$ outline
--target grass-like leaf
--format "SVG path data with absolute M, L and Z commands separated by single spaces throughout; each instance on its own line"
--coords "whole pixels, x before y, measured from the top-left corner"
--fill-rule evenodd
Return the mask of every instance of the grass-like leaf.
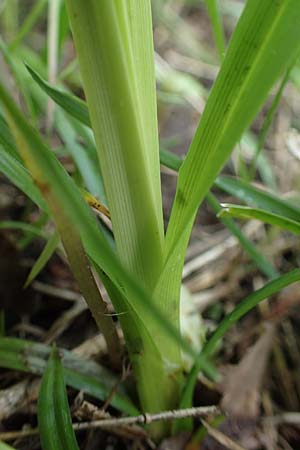
M 34 183 L 31 176 L 28 171 L 19 161 L 12 156 L 6 152 L 0 146 L 0 168 L 1 172 L 5 174 L 9 180 L 17 186 L 21 190 L 35 203 L 39 206 L 39 208 L 45 211 L 49 211 L 47 205 L 40 192 Z
M 220 8 L 218 4 L 218 0 L 205 0 L 206 5 L 211 23 L 218 52 L 221 62 L 224 57 L 225 53 L 225 39 L 223 27 L 222 22 L 222 17 L 220 12 Z
M 43 91 L 47 93 L 51 99 L 59 105 L 66 111 L 81 122 L 88 126 L 91 126 L 90 118 L 86 103 L 82 100 L 72 95 L 65 91 L 59 90 L 52 87 L 49 83 L 44 80 L 31 68 L 27 66 L 28 71 L 32 77 L 43 90 Z
M 6 220 L 8 221 L 0 221 L 0 229 L 13 229 L 23 231 L 29 233 L 31 233 L 37 236 L 47 239 L 47 235 L 38 227 L 24 222 L 18 221 L 12 221 Z
M 137 365 L 140 357 L 143 361 L 142 368 L 148 367 L 147 371 L 154 367 L 163 388 L 163 395 L 173 399 L 174 391 L 178 392 L 178 382 L 170 375 L 173 371 L 177 373 L 178 367 L 169 362 L 169 355 L 167 351 L 163 356 L 158 345 L 157 336 L 153 331 L 157 325 L 160 329 L 160 335 L 164 337 L 159 341 L 165 341 L 167 336 L 191 354 L 193 352 L 189 345 L 183 340 L 178 331 L 152 300 L 151 296 L 130 276 L 119 261 L 104 237 L 90 211 L 84 202 L 77 188 L 53 154 L 45 145 L 38 134 L 26 121 L 0 84 L 0 97 L 5 106 L 11 127 L 16 137 L 18 147 L 22 151 L 22 155 L 31 172 L 47 201 L 58 226 L 59 232 L 65 229 L 64 236 L 69 240 L 75 232 L 76 249 L 80 244 L 76 235 L 76 230 L 81 239 L 88 255 L 106 274 L 115 286 L 123 293 L 124 304 L 119 312 L 126 313 L 126 319 L 137 332 L 136 336 L 129 345 Z M 163 409 L 164 397 L 157 395 L 157 382 L 153 383 L 152 388 L 145 384 L 145 395 L 156 402 L 155 409 Z M 74 260 L 79 262 L 80 258 L 75 256 Z M 151 406 L 145 409 L 149 411 Z M 74 246 L 70 244 L 69 248 Z
M 279 274 L 275 268 L 264 255 L 244 234 L 236 224 L 230 217 L 223 217 L 219 214 L 222 210 L 221 206 L 215 197 L 212 193 L 208 193 L 206 197 L 207 202 L 222 222 L 234 236 L 236 236 L 245 251 L 255 263 L 260 270 L 270 279 L 277 277 Z
M 247 206 L 240 206 L 226 203 L 221 205 L 223 209 L 217 214 L 221 217 L 234 217 L 242 219 L 255 219 L 271 225 L 277 226 L 281 228 L 289 231 L 298 235 L 300 231 L 300 222 L 298 222 L 280 215 L 268 212 L 268 211 L 256 208 L 252 208 Z
M 258 136 L 257 143 L 254 156 L 253 156 L 250 167 L 248 171 L 248 175 L 247 179 L 251 181 L 254 177 L 257 163 L 260 153 L 263 148 L 268 133 L 281 99 L 285 88 L 289 80 L 291 71 L 294 65 L 294 61 L 291 66 L 287 70 L 282 80 L 274 98 L 264 120 L 260 131 Z
M 189 227 L 202 200 L 243 132 L 249 125 L 264 102 L 269 91 L 272 86 L 298 53 L 300 48 L 300 12 L 298 0 L 289 0 L 281 2 L 253 0 L 247 2 L 243 13 L 233 34 L 223 63 L 210 95 L 198 128 L 186 158 L 180 170 L 176 196 L 167 232 L 167 250 L 169 257 L 179 244 L 183 248 L 180 238 L 184 233 L 185 229 Z
M 0 113 L 0 143 L 4 150 L 16 159 L 20 161 L 20 157 L 16 149 L 15 143 L 8 126 L 2 115 Z
M 46 370 L 42 378 L 38 399 L 38 423 L 42 449 L 45 450 L 79 450 L 74 431 L 72 426 L 72 422 L 64 379 L 63 369 L 57 348 L 53 347 Z
M 202 362 L 212 355 L 216 349 L 219 342 L 227 331 L 239 320 L 259 303 L 268 297 L 278 293 L 283 288 L 293 283 L 300 281 L 300 269 L 295 269 L 273 280 L 260 289 L 252 293 L 244 299 L 236 306 L 234 310 L 223 319 L 205 345 L 196 360 L 186 382 L 180 404 L 181 407 L 190 407 L 192 404 L 193 393 L 198 374 L 202 367 Z M 191 421 L 188 420 L 184 423 L 186 428 L 191 428 Z
M 29 13 L 28 14 L 25 18 L 17 33 L 13 38 L 13 39 L 10 43 L 9 47 L 12 51 L 13 50 L 18 46 L 25 37 L 31 30 L 43 12 L 46 6 L 47 2 L 47 0 L 38 0 L 33 6 Z
M 280 196 L 265 190 L 263 190 L 245 181 L 235 178 L 227 176 L 219 176 L 215 181 L 215 185 L 222 190 L 244 202 L 249 206 L 257 207 L 293 220 L 300 222 L 300 209 L 292 203 L 285 199 L 281 199 Z
M 93 361 L 79 357 L 67 350 L 59 349 L 60 353 L 63 355 L 64 367 L 64 375 L 67 385 L 84 392 L 102 401 L 106 400 L 118 382 L 118 377 L 103 367 Z M 49 356 L 51 352 L 51 347 L 43 344 L 40 344 L 25 340 L 13 338 L 0 338 L 0 367 L 16 370 L 39 375 L 44 373 Z M 111 405 L 125 414 L 134 415 L 139 412 L 125 392 L 120 385 L 111 400 Z
M 55 231 L 48 241 L 42 252 L 38 258 L 35 262 L 28 276 L 24 285 L 24 288 L 27 288 L 38 275 L 45 266 L 50 259 L 54 253 L 59 243 L 60 238 L 58 233 L 56 232 Z
M 74 96 L 72 96 L 65 92 L 59 91 L 44 81 L 41 77 L 28 67 L 28 69 L 35 80 L 44 91 L 66 111 L 82 123 L 90 127 L 90 123 L 88 111 L 86 103 Z M 255 262 L 262 272 L 266 274 L 270 279 L 277 275 L 277 272 L 269 262 L 241 232 L 231 219 L 226 217 L 220 219 L 224 224 L 239 240 L 245 250 Z M 160 149 L 160 162 L 167 167 L 178 172 L 183 162 L 178 156 L 166 150 Z M 218 177 L 215 181 L 215 185 L 222 188 L 228 192 L 230 187 L 230 179 L 228 182 L 229 187 L 227 188 L 226 180 L 230 178 Z M 213 200 L 212 196 L 208 196 L 207 199 L 216 214 L 221 210 L 220 205 Z M 236 193 L 240 193 L 242 189 L 235 189 L 234 184 L 230 192 L 233 196 Z M 232 179 L 232 184 L 236 181 Z M 273 200 L 276 201 L 275 195 Z M 249 186 L 245 182 L 244 185 Z
M 160 272 L 163 260 L 163 227 L 161 197 L 159 186 L 159 162 L 157 136 L 148 137 L 157 128 L 153 124 L 156 119 L 155 108 L 155 86 L 153 73 L 151 85 L 147 71 L 153 71 L 153 43 L 148 41 L 151 31 L 150 0 L 134 2 L 134 8 L 130 1 L 113 2 L 104 0 L 100 3 L 96 0 L 92 0 L 87 8 L 83 0 L 67 0 L 67 6 L 92 124 L 95 137 L 113 226 L 117 249 L 121 259 L 132 273 L 140 279 L 147 288 L 153 288 Z M 136 42 L 137 31 L 142 28 L 144 43 Z M 136 69 L 136 64 L 139 68 L 139 74 Z

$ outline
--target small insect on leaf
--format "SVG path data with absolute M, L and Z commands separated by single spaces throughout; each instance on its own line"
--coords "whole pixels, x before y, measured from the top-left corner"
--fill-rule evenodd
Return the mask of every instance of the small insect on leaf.
M 46 370 L 42 378 L 39 394 L 38 403 L 38 424 L 40 433 L 41 445 L 43 450 L 79 450 L 72 424 L 63 374 L 63 368 L 57 348 L 53 347 Z

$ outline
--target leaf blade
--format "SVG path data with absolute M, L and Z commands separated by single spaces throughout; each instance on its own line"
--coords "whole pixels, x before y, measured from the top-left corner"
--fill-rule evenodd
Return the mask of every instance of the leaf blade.
M 223 64 L 208 100 L 205 110 L 187 156 L 180 170 L 177 191 L 167 233 L 167 251 L 170 255 L 184 229 L 192 218 L 217 174 L 223 165 L 242 133 L 249 124 L 262 104 L 269 90 L 284 69 L 299 51 L 300 44 L 295 46 L 291 43 L 300 42 L 300 13 L 296 0 L 289 0 L 285 2 L 279 2 L 254 0 L 247 3 L 237 27 L 234 32 Z M 267 59 L 269 64 L 264 64 Z
M 222 204 L 222 209 L 219 213 L 219 217 L 234 217 L 242 219 L 256 219 L 271 225 L 277 226 L 281 228 L 289 231 L 296 234 L 300 233 L 300 222 L 295 221 L 293 220 L 277 214 L 271 213 L 265 210 L 243 206 L 228 204 Z
M 79 450 L 77 442 L 73 428 L 64 380 L 63 369 L 57 349 L 53 347 L 47 366 L 46 370 L 42 378 L 38 398 L 38 424 L 41 442 L 42 450 Z

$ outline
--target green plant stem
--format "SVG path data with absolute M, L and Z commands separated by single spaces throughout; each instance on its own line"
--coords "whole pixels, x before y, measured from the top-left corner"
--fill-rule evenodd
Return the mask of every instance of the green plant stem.
M 113 228 L 117 251 L 121 261 L 134 277 L 140 281 L 151 296 L 163 267 L 164 251 L 164 239 L 159 167 L 159 152 L 157 134 L 154 67 L 150 0 L 120 0 L 113 2 L 109 0 L 91 0 L 87 6 L 85 0 L 66 0 L 92 125 L 95 137 Z M 130 315 L 122 317 L 122 325 L 125 330 L 132 328 L 126 335 L 137 383 L 140 400 L 144 411 L 156 412 L 160 409 L 176 408 L 181 376 L 181 358 L 180 347 L 166 336 L 151 317 L 137 317 L 133 311 Z M 175 329 L 179 330 L 179 302 L 174 303 L 166 302 L 164 296 L 153 294 L 152 301 L 170 321 Z M 156 424 L 153 433 L 157 438 L 167 431 L 165 425 Z M 131 303 L 129 298 L 122 301 Z
M 134 65 L 134 53 L 136 49 L 132 47 L 127 2 L 104 0 L 100 3 L 96 0 L 89 1 L 88 8 L 84 0 L 66 0 L 78 57 L 80 69 L 94 133 L 112 220 L 117 249 L 121 259 L 131 272 L 141 280 L 147 288 L 153 289 L 162 267 L 163 231 L 161 200 L 157 195 L 157 188 L 151 175 L 159 170 L 158 156 L 155 172 L 150 162 L 150 154 L 159 150 L 147 146 L 145 130 L 147 125 L 142 119 L 143 113 L 137 89 L 139 82 Z M 160 178 L 155 175 L 154 179 Z
M 55 214 L 57 227 L 60 233 L 62 242 L 68 257 L 71 269 L 79 285 L 81 291 L 85 299 L 98 327 L 103 334 L 107 344 L 109 356 L 111 363 L 114 368 L 121 368 L 121 359 L 122 353 L 120 343 L 112 317 L 109 315 L 109 311 L 106 303 L 102 297 L 94 277 L 87 257 L 78 234 L 74 227 L 69 222 L 68 226 L 68 220 L 60 211 Z
M 16 123 L 19 112 L 3 88 L 0 83 L 0 97 L 6 100 L 6 105 L 10 105 L 7 109 L 7 121 L 15 137 L 20 153 L 32 175 L 33 179 L 43 195 L 52 213 L 63 244 L 65 248 L 72 270 L 81 290 L 98 326 L 103 333 L 107 343 L 110 358 L 113 365 L 119 367 L 121 355 L 119 339 L 116 332 L 113 320 L 109 315 L 105 315 L 107 311 L 106 303 L 103 300 L 93 276 L 76 227 L 65 213 L 62 208 L 53 190 L 53 186 L 45 183 L 44 173 L 31 155 L 29 150 L 30 146 L 22 134 L 17 128 Z M 27 225 L 26 230 L 35 232 L 35 228 Z M 13 225 L 13 223 L 8 222 L 3 225 Z M 14 115 L 10 109 L 10 106 L 14 109 Z M 37 233 L 41 233 L 40 228 Z

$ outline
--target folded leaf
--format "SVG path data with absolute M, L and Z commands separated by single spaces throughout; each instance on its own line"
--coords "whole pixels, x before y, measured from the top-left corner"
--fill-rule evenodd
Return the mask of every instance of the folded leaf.
M 63 369 L 57 348 L 53 347 L 44 375 L 43 375 L 38 398 L 38 424 L 42 450 L 79 450 L 74 431 L 72 426 L 72 422 L 65 385 Z

